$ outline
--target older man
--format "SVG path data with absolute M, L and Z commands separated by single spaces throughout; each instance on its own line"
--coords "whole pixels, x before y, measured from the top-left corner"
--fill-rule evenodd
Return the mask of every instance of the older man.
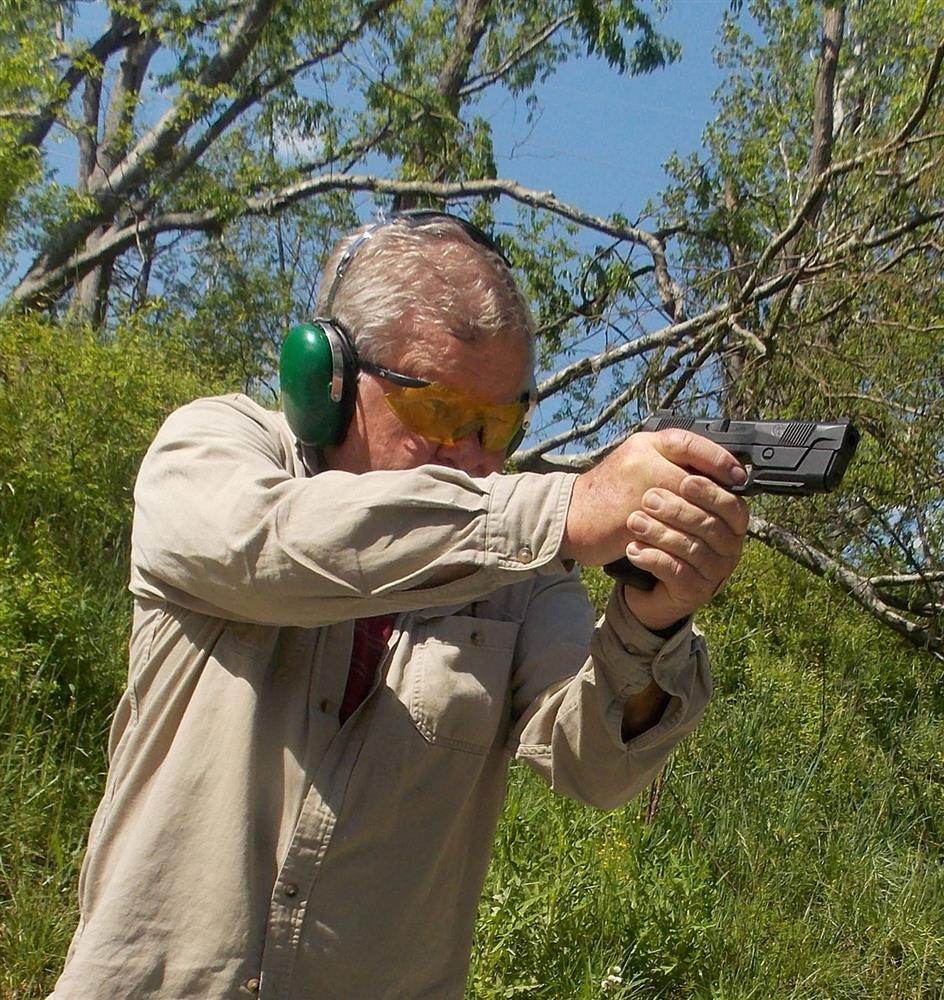
M 747 521 L 745 504 L 720 486 L 744 480 L 743 471 L 726 451 L 681 431 L 635 435 L 586 475 L 502 475 L 505 456 L 521 434 L 532 394 L 533 322 L 505 261 L 482 233 L 454 217 L 426 212 L 394 217 L 343 240 L 327 269 L 314 336 L 326 338 L 332 361 L 330 434 L 263 409 L 242 395 L 197 401 L 170 416 L 144 460 L 136 487 L 131 588 L 135 603 L 128 687 L 114 719 L 107 790 L 95 818 L 80 884 L 81 919 L 55 998 L 122 998 L 461 998 L 477 906 L 512 755 L 523 759 L 557 791 L 605 808 L 620 805 L 647 783 L 705 709 L 711 685 L 703 645 L 688 621 L 737 565 Z M 626 553 L 658 579 L 652 591 L 617 587 L 597 628 L 572 563 L 603 564 Z

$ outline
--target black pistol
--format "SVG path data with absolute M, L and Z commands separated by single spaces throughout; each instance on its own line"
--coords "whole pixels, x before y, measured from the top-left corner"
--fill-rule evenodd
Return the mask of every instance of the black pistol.
M 832 491 L 839 485 L 858 444 L 860 434 L 847 418 L 832 421 L 770 420 L 744 421 L 725 418 L 710 420 L 679 416 L 667 411 L 659 411 L 649 417 L 640 429 L 644 431 L 657 431 L 669 428 L 682 428 L 706 437 L 725 448 L 741 461 L 748 473 L 748 481 L 740 486 L 726 487 L 733 493 L 748 496 L 764 493 L 791 496 L 804 496 Z M 623 557 L 604 566 L 604 570 L 619 582 L 650 591 L 656 584 L 655 578 Z

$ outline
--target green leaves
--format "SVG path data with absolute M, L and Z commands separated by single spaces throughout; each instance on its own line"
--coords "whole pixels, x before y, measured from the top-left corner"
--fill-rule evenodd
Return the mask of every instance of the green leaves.
M 576 9 L 578 31 L 585 41 L 588 54 L 602 55 L 610 66 L 622 73 L 648 73 L 678 59 L 682 49 L 677 43 L 660 35 L 655 29 L 651 18 L 641 10 L 638 4 L 629 0 L 601 3 L 590 0 L 577 0 Z M 639 36 L 630 41 L 627 36 L 637 32 Z

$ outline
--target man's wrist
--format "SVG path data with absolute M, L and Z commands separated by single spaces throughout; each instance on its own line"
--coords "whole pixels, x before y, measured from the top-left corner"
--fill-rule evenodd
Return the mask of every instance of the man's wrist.
M 664 639 L 669 639 L 680 631 L 690 622 L 690 616 L 686 616 L 667 626 L 660 628 L 654 628 L 646 626 L 650 632 Z
M 679 609 L 663 606 L 664 602 L 651 600 L 651 594 L 624 584 L 620 589 L 622 600 L 629 611 L 642 626 L 652 633 L 663 638 L 669 638 L 680 630 L 690 620 L 691 614 L 679 614 Z

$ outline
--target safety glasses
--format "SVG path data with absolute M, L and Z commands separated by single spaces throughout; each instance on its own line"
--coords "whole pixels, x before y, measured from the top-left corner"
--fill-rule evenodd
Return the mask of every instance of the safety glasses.
M 526 392 L 516 401 L 505 404 L 496 404 L 474 399 L 450 387 L 405 375 L 360 359 L 359 369 L 383 379 L 385 400 L 390 408 L 407 428 L 431 440 L 451 446 L 472 434 L 477 434 L 482 447 L 487 451 L 502 451 L 509 455 L 523 438 L 533 409 L 533 393 Z

